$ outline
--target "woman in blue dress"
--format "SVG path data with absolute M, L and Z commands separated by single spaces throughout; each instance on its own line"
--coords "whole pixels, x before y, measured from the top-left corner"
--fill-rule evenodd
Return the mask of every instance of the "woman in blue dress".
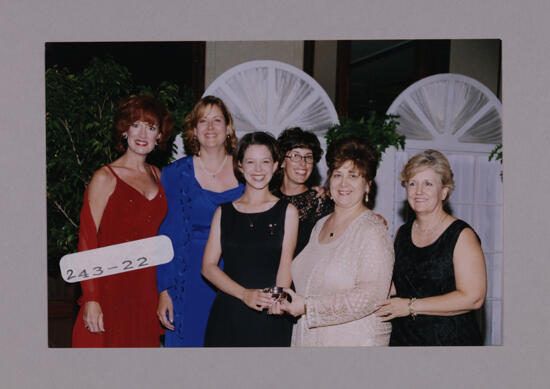
M 209 233 L 212 217 L 216 209 L 220 204 L 233 201 L 243 194 L 244 186 L 238 183 L 233 171 L 232 153 L 237 143 L 231 115 L 221 99 L 211 96 L 206 96 L 199 101 L 185 119 L 184 136 L 184 146 L 187 156 L 176 161 L 163 169 L 162 182 L 168 202 L 168 213 L 158 232 L 171 238 L 174 249 L 174 257 L 171 262 L 157 267 L 157 282 L 160 295 L 157 314 L 162 325 L 166 328 L 165 347 L 202 347 L 210 308 L 216 293 L 212 285 L 201 276 L 201 269 L 203 253 Z

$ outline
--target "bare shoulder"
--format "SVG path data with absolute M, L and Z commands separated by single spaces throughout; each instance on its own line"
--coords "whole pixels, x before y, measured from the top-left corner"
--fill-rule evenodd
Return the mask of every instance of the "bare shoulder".
M 481 246 L 477 235 L 471 228 L 467 227 L 462 230 L 459 235 L 457 242 L 457 248 L 460 244 L 460 246 L 466 246 L 472 248 L 480 248 L 481 250 Z
M 88 194 L 90 198 L 105 197 L 109 197 L 112 193 L 116 185 L 116 178 L 112 172 L 105 166 L 103 166 L 94 173 L 90 182 L 88 186 Z
M 298 218 L 298 211 L 296 207 L 292 204 L 290 203 L 287 205 L 286 214 L 287 217 Z

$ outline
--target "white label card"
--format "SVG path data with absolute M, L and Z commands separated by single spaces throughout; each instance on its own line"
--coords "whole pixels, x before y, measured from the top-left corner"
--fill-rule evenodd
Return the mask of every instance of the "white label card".
M 145 268 L 170 262 L 174 255 L 172 244 L 170 239 L 165 234 L 153 237 L 89 250 L 65 255 L 60 259 L 60 268 L 63 279 L 67 282 L 72 283 Z

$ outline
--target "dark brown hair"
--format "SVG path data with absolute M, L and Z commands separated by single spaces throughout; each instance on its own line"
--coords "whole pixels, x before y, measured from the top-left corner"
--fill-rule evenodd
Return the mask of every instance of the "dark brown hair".
M 375 179 L 379 156 L 376 151 L 365 138 L 355 136 L 351 136 L 334 141 L 329 147 L 326 156 L 326 160 L 328 168 L 328 177 L 330 181 L 333 171 L 339 168 L 348 161 L 350 160 L 369 184 Z
M 293 149 L 300 148 L 311 149 L 315 163 L 318 163 L 323 153 L 320 143 L 316 135 L 309 131 L 305 131 L 298 127 L 285 129 L 277 139 L 281 159 L 279 163 L 282 163 L 287 153 Z
M 237 150 L 233 159 L 234 173 L 237 179 L 241 182 L 245 181 L 243 176 L 239 168 L 239 163 L 243 163 L 244 155 L 249 146 L 254 145 L 262 145 L 268 147 L 274 162 L 278 162 L 279 158 L 279 152 L 276 139 L 269 133 L 261 131 L 245 134 L 239 142 Z
M 172 115 L 161 101 L 149 95 L 136 95 L 122 101 L 119 105 L 114 121 L 114 145 L 116 149 L 121 152 L 125 152 L 127 145 L 123 143 L 122 136 L 128 130 L 131 125 L 137 121 L 142 121 L 152 125 L 158 125 L 159 129 L 160 137 L 158 141 L 158 146 L 161 150 L 165 149 L 171 137 L 174 123 L 174 120 Z
M 198 101 L 186 117 L 184 123 L 183 140 L 185 153 L 188 155 L 198 155 L 200 151 L 200 145 L 194 133 L 194 129 L 206 110 L 210 106 L 217 106 L 221 111 L 224 117 L 227 127 L 229 128 L 228 135 L 225 142 L 225 149 L 228 154 L 232 154 L 237 145 L 237 140 L 232 117 L 228 109 L 224 103 L 220 98 L 213 96 L 205 96 Z

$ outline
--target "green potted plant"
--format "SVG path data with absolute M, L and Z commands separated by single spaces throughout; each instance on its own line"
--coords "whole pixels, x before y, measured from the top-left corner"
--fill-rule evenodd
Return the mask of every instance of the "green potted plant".
M 396 115 L 385 115 L 383 116 L 377 115 L 375 111 L 371 111 L 366 120 L 363 116 L 358 120 L 344 117 L 340 117 L 340 124 L 329 128 L 325 136 L 326 141 L 328 146 L 336 140 L 350 136 L 358 136 L 367 138 L 371 144 L 380 155 L 390 146 L 394 146 L 398 149 L 404 149 L 405 145 L 405 136 L 396 132 L 397 125 L 400 124 L 395 120 L 399 117 Z

